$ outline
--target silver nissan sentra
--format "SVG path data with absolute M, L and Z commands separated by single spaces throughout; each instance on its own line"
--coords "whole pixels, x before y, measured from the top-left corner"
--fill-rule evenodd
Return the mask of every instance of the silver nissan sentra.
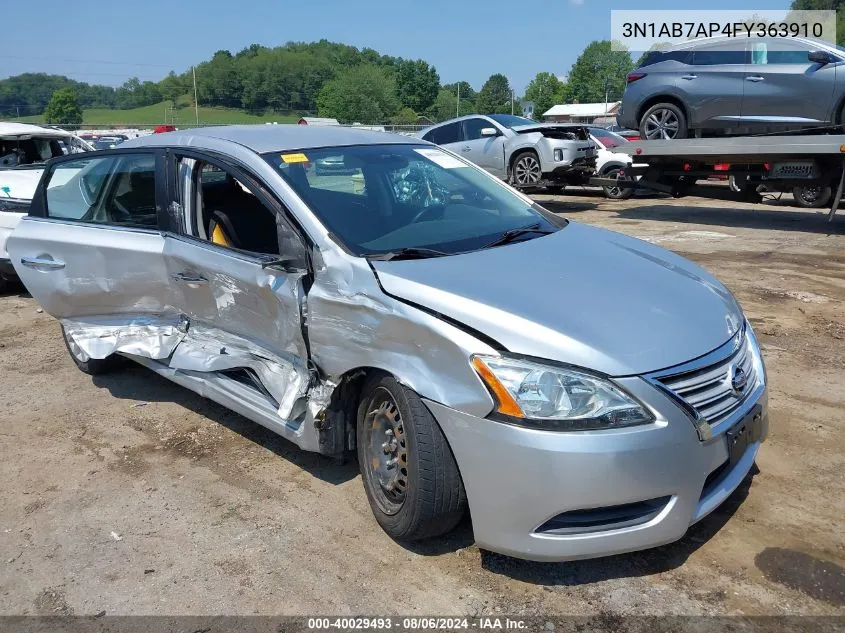
M 7 246 L 16 271 L 45 310 L 60 320 L 64 340 L 75 365 L 91 375 L 115 369 L 128 358 L 239 413 L 308 450 L 336 456 L 355 449 L 373 514 L 386 533 L 401 541 L 448 533 L 469 509 L 478 546 L 532 560 L 568 560 L 648 548 L 673 541 L 724 501 L 749 473 L 767 429 L 766 376 L 757 339 L 731 293 L 707 272 L 677 255 L 634 238 L 562 219 L 458 156 L 418 139 L 356 129 L 285 126 L 214 127 L 128 140 L 118 149 L 54 159 L 45 170 L 29 214 L 12 233 Z

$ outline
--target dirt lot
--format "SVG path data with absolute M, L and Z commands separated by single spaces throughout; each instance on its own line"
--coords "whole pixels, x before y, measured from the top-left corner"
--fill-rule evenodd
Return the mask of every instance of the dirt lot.
M 409 549 L 392 542 L 372 519 L 355 463 L 343 464 L 302 452 L 255 425 L 140 368 L 93 379 L 76 370 L 64 349 L 57 324 L 24 293 L 0 296 L 0 608 L 0 614 L 330 614 L 501 614 L 845 614 L 845 216 L 831 229 L 821 214 L 777 204 L 756 207 L 697 200 L 642 199 L 612 203 L 592 194 L 537 198 L 568 217 L 650 240 L 697 261 L 724 281 L 738 296 L 762 340 L 770 378 L 771 433 L 758 458 L 759 473 L 713 515 L 690 530 L 682 541 L 659 549 L 605 559 L 561 564 L 527 563 L 478 550 L 468 521 L 451 537 Z

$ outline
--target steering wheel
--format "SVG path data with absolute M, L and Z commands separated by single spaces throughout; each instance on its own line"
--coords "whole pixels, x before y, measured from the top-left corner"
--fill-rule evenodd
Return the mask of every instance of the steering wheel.
M 116 214 L 112 209 L 112 215 L 117 217 L 112 218 L 116 221 L 125 221 L 129 220 L 132 216 L 128 209 L 115 197 L 112 201 L 113 207 L 117 209 L 118 213 Z
M 441 217 L 445 209 L 445 205 L 439 205 L 435 206 L 427 207 L 420 211 L 411 219 L 411 225 L 420 221 L 426 216 L 431 214 L 433 215 L 436 211 Z

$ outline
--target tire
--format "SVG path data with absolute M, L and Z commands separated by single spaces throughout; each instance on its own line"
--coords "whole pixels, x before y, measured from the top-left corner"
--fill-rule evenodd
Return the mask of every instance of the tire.
M 614 200 L 623 200 L 631 198 L 634 194 L 634 189 L 629 187 L 624 188 L 620 187 L 614 187 L 607 186 L 602 187 L 605 197 Z M 602 172 L 601 177 L 606 178 L 613 178 L 617 176 L 621 168 L 619 167 L 611 167 Z
M 10 281 L 2 277 L 0 277 L 0 294 L 3 294 L 8 291 L 11 285 Z
M 657 103 L 649 108 L 643 115 L 639 124 L 639 129 L 642 140 L 667 139 L 683 139 L 688 137 L 687 121 L 684 113 L 678 106 L 672 103 Z
M 123 357 L 116 355 L 111 355 L 103 359 L 94 359 L 89 357 L 73 340 L 67 333 L 63 325 L 61 329 L 64 342 L 70 356 L 81 372 L 91 375 L 99 375 L 109 373 L 121 367 L 126 362 Z
M 453 455 L 437 423 L 416 393 L 400 384 L 390 375 L 376 375 L 367 380 L 363 388 L 357 423 L 357 453 L 365 490 L 375 518 L 387 534 L 398 541 L 414 541 L 446 533 L 454 529 L 465 513 L 467 504 L 465 490 Z M 393 460 L 393 468 L 387 466 Z
M 824 207 L 829 203 L 832 196 L 832 191 L 830 186 L 823 187 L 819 186 L 815 187 L 797 186 L 793 188 L 793 195 L 796 205 L 805 208 L 820 208 Z
M 538 156 L 536 152 L 532 150 L 523 150 L 514 157 L 512 167 L 512 181 L 516 184 L 526 186 L 534 185 L 542 180 L 542 170 Z

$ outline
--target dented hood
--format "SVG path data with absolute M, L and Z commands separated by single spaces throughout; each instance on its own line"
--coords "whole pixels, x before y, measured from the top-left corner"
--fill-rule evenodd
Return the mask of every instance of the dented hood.
M 742 325 L 744 315 L 731 294 L 720 282 L 688 260 L 645 242 L 602 229 L 571 223 L 557 233 L 522 242 L 461 255 L 419 260 L 371 262 L 385 292 L 446 316 L 491 337 L 511 352 L 568 363 L 616 376 L 640 374 L 676 365 L 702 355 L 726 342 Z
M 532 125 L 527 125 L 513 126 L 511 129 L 518 134 L 538 133 L 553 138 L 562 138 L 575 137 L 571 140 L 590 140 L 588 131 L 585 126 L 578 124 L 538 124 Z

